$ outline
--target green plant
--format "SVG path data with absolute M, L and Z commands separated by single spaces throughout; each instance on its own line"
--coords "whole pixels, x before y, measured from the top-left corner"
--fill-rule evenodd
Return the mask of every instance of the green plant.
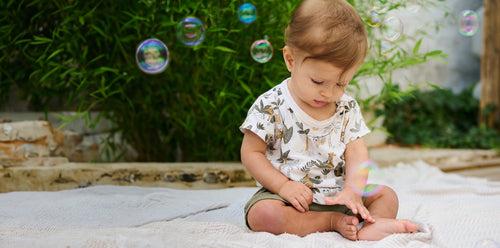
M 451 90 L 445 89 L 435 89 L 431 91 L 425 91 L 417 90 L 413 92 L 411 96 L 405 96 L 399 102 L 384 105 L 384 109 L 378 111 L 378 115 L 384 115 L 384 127 L 392 134 L 388 139 L 388 143 L 395 143 L 405 145 L 421 145 L 431 147 L 460 148 L 483 148 L 485 149 L 500 148 L 500 135 L 497 130 L 477 125 L 479 106 L 478 100 L 473 98 L 472 91 L 474 87 L 471 87 L 456 96 Z
M 123 142 L 131 145 L 139 153 L 138 161 L 205 161 L 238 160 L 242 136 L 238 129 L 248 109 L 257 96 L 289 76 L 279 53 L 284 44 L 283 32 L 293 11 L 300 1 L 248 1 L 257 5 L 258 17 L 253 24 L 242 24 L 237 17 L 237 7 L 244 2 L 233 0 L 222 1 L 138 0 L 108 1 L 104 0 L 62 0 L 44 1 L 40 0 L 22 1 L 9 0 L 0 2 L 0 103 L 5 103 L 10 87 L 18 87 L 20 94 L 19 99 L 28 99 L 35 110 L 50 112 L 54 105 L 77 111 L 77 115 L 70 118 L 64 117 L 66 121 L 82 116 L 88 120 L 88 125 L 94 126 L 102 117 L 114 123 L 102 151 L 117 159 L 121 156 L 113 137 L 120 133 Z M 391 71 L 426 62 L 428 58 L 440 58 L 444 56 L 440 51 L 420 53 L 419 48 L 422 40 L 404 36 L 395 44 L 391 56 L 380 56 L 381 43 L 377 36 L 379 29 L 368 27 L 372 52 L 352 83 L 356 86 L 359 78 L 372 75 L 380 77 L 386 84 L 381 94 L 361 102 L 366 107 L 401 97 L 391 79 Z M 135 50 L 141 41 L 150 38 L 161 39 L 169 48 L 171 62 L 164 73 L 153 75 L 145 74 L 135 65 Z M 175 34 L 177 23 L 186 16 L 197 16 L 206 26 L 206 39 L 199 45 L 190 48 L 178 41 Z M 266 37 L 274 45 L 274 58 L 266 64 L 259 64 L 250 59 L 249 48 L 252 42 Z M 372 0 L 349 0 L 366 20 Z M 385 0 L 377 1 L 390 9 L 405 8 L 403 4 Z M 412 51 L 408 52 L 398 44 L 410 41 L 415 42 Z M 423 5 L 435 4 L 443 0 L 424 0 Z

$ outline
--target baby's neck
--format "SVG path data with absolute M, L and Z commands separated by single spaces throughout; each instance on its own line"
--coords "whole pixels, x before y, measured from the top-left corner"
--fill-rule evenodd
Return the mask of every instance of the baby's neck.
M 331 118 L 335 113 L 337 108 L 337 104 L 335 102 L 331 103 L 328 104 L 320 108 L 314 108 L 302 103 L 297 102 L 300 108 L 312 118 L 318 121 L 323 121 Z

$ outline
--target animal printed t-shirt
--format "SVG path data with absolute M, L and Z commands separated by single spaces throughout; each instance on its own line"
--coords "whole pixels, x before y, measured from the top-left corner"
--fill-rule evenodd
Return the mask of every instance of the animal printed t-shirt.
M 324 198 L 334 196 L 343 189 L 345 174 L 345 165 L 344 152 L 347 144 L 371 132 L 365 124 L 358 104 L 355 99 L 344 94 L 336 103 L 337 109 L 334 115 L 325 121 L 318 121 L 312 118 L 299 107 L 289 92 L 286 79 L 280 84 L 258 97 L 248 112 L 246 119 L 239 129 L 243 132 L 250 130 L 267 143 L 266 156 L 276 169 L 292 180 L 301 182 L 313 190 L 314 196 L 314 203 L 325 204 Z

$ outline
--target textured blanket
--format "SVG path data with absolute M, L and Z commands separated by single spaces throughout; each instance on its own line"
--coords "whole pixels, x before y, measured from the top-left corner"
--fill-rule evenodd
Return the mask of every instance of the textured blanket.
M 349 241 L 335 232 L 311 234 L 303 238 L 288 234 L 276 235 L 252 232 L 244 225 L 243 206 L 258 188 L 236 188 L 220 190 L 178 190 L 162 188 L 149 188 L 114 186 L 100 186 L 57 192 L 17 192 L 0 194 L 0 247 L 288 247 L 460 247 L 500 247 L 500 183 L 443 173 L 438 169 L 420 161 L 411 165 L 405 164 L 382 169 L 371 181 L 385 184 L 392 187 L 398 194 L 400 202 L 399 218 L 411 219 L 420 225 L 419 233 L 412 234 L 394 234 L 380 241 Z

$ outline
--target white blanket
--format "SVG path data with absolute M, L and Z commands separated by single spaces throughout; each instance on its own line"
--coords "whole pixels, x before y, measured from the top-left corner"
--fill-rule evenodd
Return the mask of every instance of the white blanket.
M 443 173 L 438 169 L 421 162 L 411 165 L 402 164 L 383 169 L 371 180 L 391 186 L 398 194 L 400 202 L 399 218 L 411 219 L 420 225 L 419 233 L 412 234 L 394 234 L 380 241 L 350 241 L 335 233 L 315 233 L 302 238 L 291 234 L 274 235 L 267 233 L 256 233 L 247 229 L 244 223 L 243 206 L 258 188 L 236 188 L 220 190 L 178 190 L 162 188 L 149 188 L 114 186 L 100 186 L 57 192 L 17 192 L 0 194 L 0 247 L 275 247 L 458 247 L 487 247 L 483 244 L 500 246 L 500 183 Z

